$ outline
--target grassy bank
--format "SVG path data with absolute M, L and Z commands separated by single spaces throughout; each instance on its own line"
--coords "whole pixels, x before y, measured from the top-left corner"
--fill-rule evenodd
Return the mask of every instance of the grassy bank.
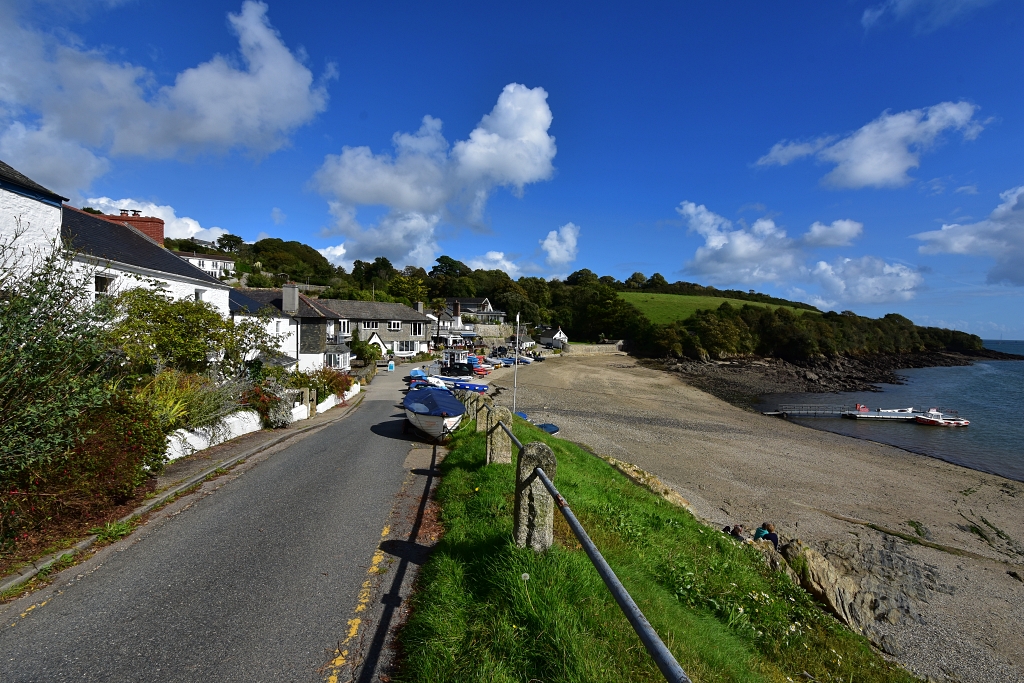
M 396 681 L 588 681 L 664 680 L 557 512 L 555 547 L 541 556 L 511 544 L 513 469 L 510 465 L 484 465 L 484 440 L 465 426 L 453 439 L 450 453 L 440 467 L 444 475 L 437 492 L 445 534 L 420 575 L 410 620 L 400 637 L 404 660 Z M 819 681 L 910 681 L 914 678 L 875 655 L 865 639 L 845 629 L 784 576 L 768 569 L 759 552 L 697 522 L 689 513 L 638 487 L 596 457 L 521 422 L 514 427 L 521 441 L 543 440 L 551 445 L 559 462 L 555 482 L 631 594 L 694 681 L 806 681 L 805 671 Z
M 773 310 L 781 306 L 775 304 L 763 303 L 727 298 L 707 296 L 633 292 L 620 292 L 619 296 L 640 310 L 648 319 L 657 324 L 667 324 L 688 319 L 698 310 L 716 310 L 725 300 L 738 309 L 746 305 L 765 307 Z M 805 310 L 786 306 L 798 314 L 805 312 Z

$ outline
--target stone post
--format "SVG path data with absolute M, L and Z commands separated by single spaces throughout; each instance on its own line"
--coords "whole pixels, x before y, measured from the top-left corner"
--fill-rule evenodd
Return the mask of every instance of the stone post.
M 476 403 L 479 398 L 479 394 L 475 392 L 467 392 L 463 402 L 465 405 L 468 413 L 475 414 L 476 410 Z
M 493 399 L 481 397 L 476 406 L 476 432 L 486 432 L 490 412 L 487 407 L 493 408 Z
M 317 407 L 318 403 L 317 396 L 317 391 L 314 389 L 310 389 L 309 400 L 308 413 L 309 411 L 309 417 L 312 417 L 316 412 Z
M 507 407 L 497 406 L 490 411 L 487 421 L 487 464 L 498 463 L 512 463 L 512 442 L 508 435 L 498 423 L 502 421 L 511 428 L 512 422 L 512 413 Z
M 554 500 L 534 472 L 537 467 L 542 468 L 549 479 L 554 480 L 556 469 L 556 460 L 550 448 L 542 442 L 532 442 L 525 445 L 518 458 L 514 508 L 514 542 L 520 547 L 528 547 L 539 552 L 547 550 L 553 542 L 553 528 Z

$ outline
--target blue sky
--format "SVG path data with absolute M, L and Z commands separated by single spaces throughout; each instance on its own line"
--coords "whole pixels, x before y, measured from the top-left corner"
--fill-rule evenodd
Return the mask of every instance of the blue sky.
M 109 0 L 0 0 L 0 158 L 83 205 L 139 208 L 166 218 L 171 236 L 212 236 L 226 230 L 252 240 L 268 235 L 310 243 L 341 264 L 385 254 L 397 265 L 425 265 L 443 252 L 472 264 L 552 277 L 584 267 L 623 279 L 636 271 L 724 287 L 749 288 L 869 315 L 898 311 L 919 323 L 957 327 L 989 337 L 1024 338 L 1024 17 L 1024 4 L 1016 0 L 865 0 L 777 3 L 520 3 L 487 9 L 479 4 L 367 3 Z

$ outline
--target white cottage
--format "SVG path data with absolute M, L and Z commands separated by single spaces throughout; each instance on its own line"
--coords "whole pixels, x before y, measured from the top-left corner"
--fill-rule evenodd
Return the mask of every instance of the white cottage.
M 99 216 L 62 204 L 67 199 L 36 183 L 0 160 L 0 237 L 10 240 L 18 233 L 18 246 L 29 253 L 48 250 L 57 239 L 74 252 L 74 260 L 79 267 L 94 272 L 87 295 L 97 297 L 136 287 L 161 288 L 175 298 L 191 298 L 208 302 L 225 317 L 229 316 L 228 286 L 199 269 L 176 257 L 162 246 L 163 221 L 146 217 Z M 146 221 L 146 233 L 131 223 L 132 219 Z M 148 234 L 152 230 L 159 230 L 160 235 Z

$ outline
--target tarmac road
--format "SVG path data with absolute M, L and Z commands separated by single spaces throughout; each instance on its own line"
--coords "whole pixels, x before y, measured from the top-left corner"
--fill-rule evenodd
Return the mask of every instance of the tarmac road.
M 412 444 L 401 434 L 400 377 L 383 373 L 367 389 L 365 401 L 353 414 L 282 449 L 228 482 L 212 494 L 183 504 L 180 514 L 147 524 L 127 539 L 59 577 L 52 585 L 0 613 L 0 680 L 6 683 L 68 681 L 280 682 L 321 680 L 320 668 L 343 637 L 384 525 L 407 472 L 402 466 Z

